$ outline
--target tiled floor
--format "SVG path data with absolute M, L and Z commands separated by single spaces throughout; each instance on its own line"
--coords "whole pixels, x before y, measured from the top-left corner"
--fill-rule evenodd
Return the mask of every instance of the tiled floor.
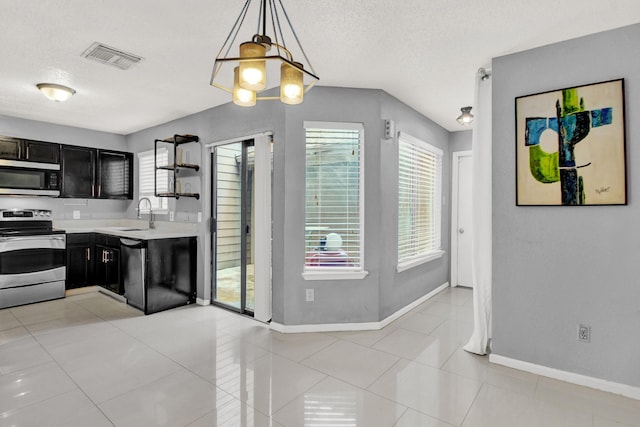
M 32 305 L 0 310 L 0 426 L 272 426 L 367 426 L 425 427 L 476 426 L 583 426 L 603 427 L 640 426 L 640 402 L 490 364 L 485 358 L 469 354 L 461 349 L 472 329 L 472 292 L 464 289 L 448 289 L 380 331 L 281 335 L 252 320 L 214 307 L 191 306 L 147 316 L 104 295 L 95 292 Z

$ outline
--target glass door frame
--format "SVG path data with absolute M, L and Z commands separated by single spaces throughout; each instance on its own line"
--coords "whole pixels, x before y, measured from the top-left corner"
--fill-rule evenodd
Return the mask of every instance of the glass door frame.
M 254 317 L 254 309 L 247 309 L 246 304 L 247 270 L 247 235 L 252 232 L 248 215 L 248 206 L 253 200 L 246 200 L 252 196 L 246 193 L 249 187 L 248 148 L 255 147 L 255 138 L 248 138 L 214 146 L 210 152 L 211 169 L 211 192 L 210 197 L 212 218 L 211 237 L 211 304 Z M 217 221 L 217 149 L 234 144 L 241 144 L 241 184 L 240 193 L 241 197 L 240 206 L 240 301 L 239 307 L 216 300 L 217 276 L 217 254 L 216 235 L 218 230 Z

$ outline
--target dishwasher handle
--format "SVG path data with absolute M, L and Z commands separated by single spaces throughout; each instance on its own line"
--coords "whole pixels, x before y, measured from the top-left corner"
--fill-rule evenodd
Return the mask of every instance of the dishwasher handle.
M 136 249 L 146 248 L 146 243 L 145 241 L 129 239 L 125 238 L 120 238 L 120 242 L 121 246 Z

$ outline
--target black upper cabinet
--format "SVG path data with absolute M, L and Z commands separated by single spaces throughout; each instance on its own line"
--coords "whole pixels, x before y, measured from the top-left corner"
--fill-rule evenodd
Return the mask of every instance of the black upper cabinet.
M 4 136 L 0 136 L 0 159 L 15 160 L 32 162 L 58 164 L 60 161 L 60 144 L 22 139 Z
M 10 160 L 19 160 L 21 152 L 22 140 L 15 138 L 0 136 L 0 158 Z
M 129 153 L 112 151 L 98 150 L 97 155 L 97 166 L 98 198 L 119 199 L 133 199 L 133 155 Z
M 23 140 L 25 155 L 25 160 L 35 162 L 59 164 L 60 160 L 60 145 L 58 144 L 37 141 Z
M 61 197 L 77 198 L 128 199 L 133 199 L 133 157 L 132 153 L 96 149 L 83 147 L 62 145 L 62 169 L 63 181 Z
M 63 145 L 61 150 L 62 154 L 62 186 L 61 197 L 74 198 L 93 198 L 95 194 L 95 178 L 96 150 L 91 148 Z

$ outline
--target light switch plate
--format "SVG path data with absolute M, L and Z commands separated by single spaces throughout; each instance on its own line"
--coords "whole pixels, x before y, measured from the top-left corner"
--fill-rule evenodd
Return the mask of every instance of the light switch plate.
M 200 223 L 202 222 L 202 212 L 198 212 L 197 215 L 197 222 Z

